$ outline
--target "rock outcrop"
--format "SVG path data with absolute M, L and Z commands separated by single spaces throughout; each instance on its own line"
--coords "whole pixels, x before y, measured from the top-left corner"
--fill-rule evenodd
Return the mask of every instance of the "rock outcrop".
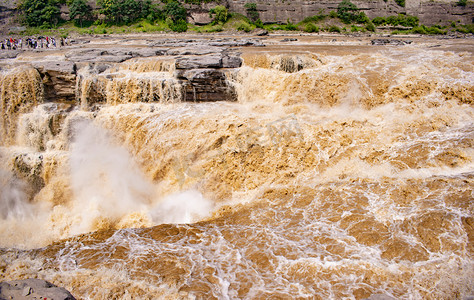
M 32 61 L 17 59 L 14 64 L 23 64 L 35 69 L 39 74 L 43 91 L 43 102 L 67 103 L 89 109 L 98 104 L 104 103 L 115 104 L 140 101 L 147 102 L 206 101 L 236 101 L 236 93 L 226 80 L 242 63 L 237 47 L 248 46 L 263 46 L 262 38 L 249 39 L 227 38 L 208 39 L 167 39 L 147 41 L 147 45 L 142 47 L 104 48 L 83 43 L 78 47 L 65 50 L 61 60 L 55 56 L 53 62 L 47 57 Z M 10 69 L 11 59 L 23 55 L 22 50 L 11 57 L 0 58 L 0 68 Z
M 394 39 L 373 39 L 372 41 L 371 39 L 371 44 L 374 45 L 378 46 L 389 45 L 400 46 L 409 44 L 413 43 L 411 41 Z
M 17 280 L 1 282 L 0 285 L 0 299 L 23 299 L 25 300 L 32 299 L 71 300 L 75 300 L 74 296 L 64 288 L 58 287 L 51 283 L 47 281 L 39 279 L 26 279 L 22 280 Z
M 396 15 L 401 13 L 417 16 L 422 24 L 431 25 L 441 23 L 447 23 L 451 21 L 460 21 L 461 23 L 468 24 L 473 22 L 474 10 L 474 5 L 468 3 L 468 6 L 458 6 L 456 0 L 435 1 L 427 0 L 405 0 L 405 7 L 402 7 L 393 0 L 384 1 L 380 0 L 353 0 L 352 2 L 369 17 L 385 16 Z M 307 17 L 316 15 L 322 12 L 327 13 L 332 10 L 336 10 L 341 0 L 326 0 L 322 1 L 306 0 L 294 0 L 290 1 L 272 0 L 253 0 L 257 5 L 260 17 L 263 22 L 274 23 L 286 23 L 288 20 L 294 23 L 298 23 Z M 245 4 L 250 1 L 242 0 L 227 0 L 227 5 L 231 11 L 246 14 Z
M 44 93 L 45 99 L 53 99 L 61 101 L 69 101 L 74 100 L 74 90 L 76 78 L 75 74 L 76 70 L 76 66 L 74 62 L 70 61 L 57 61 L 55 62 L 48 61 L 44 62 L 36 62 L 32 64 L 39 72 L 43 80 Z

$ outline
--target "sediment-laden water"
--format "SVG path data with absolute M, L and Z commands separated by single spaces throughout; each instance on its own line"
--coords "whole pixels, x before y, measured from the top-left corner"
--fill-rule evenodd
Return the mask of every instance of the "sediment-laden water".
M 382 47 L 369 51 L 340 48 L 333 53 L 315 48 L 294 55 L 248 51 L 243 54 L 244 64 L 237 73 L 229 74 L 228 81 L 237 91 L 238 102 L 183 103 L 176 100 L 180 94 L 179 82 L 164 80 L 173 70 L 172 63 L 151 59 L 127 62 L 101 76 L 83 72 L 76 88 L 82 105 L 72 108 L 63 103 L 42 103 L 41 79 L 31 68 L 4 70 L 1 76 L 2 114 L 0 248 L 0 277 L 6 280 L 34 277 L 45 279 L 70 290 L 76 298 L 87 299 L 362 299 L 374 294 L 384 294 L 399 299 L 461 299 L 474 295 L 474 220 L 473 213 L 474 161 L 474 60 L 471 52 L 436 50 L 414 45 L 402 47 Z M 98 94 L 107 101 L 91 110 L 86 100 Z

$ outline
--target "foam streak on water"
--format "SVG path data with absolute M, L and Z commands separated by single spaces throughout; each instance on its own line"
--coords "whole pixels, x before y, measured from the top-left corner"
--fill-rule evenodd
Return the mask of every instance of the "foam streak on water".
M 52 112 L 44 106 L 20 117 L 18 146 L 1 148 L 5 164 L 2 175 L 2 205 L 9 210 L 1 215 L 1 227 L 22 230 L 18 208 L 29 206 L 31 214 L 45 217 L 27 219 L 39 228 L 53 230 L 54 234 L 28 243 L 2 231 L 2 247 L 12 247 L 0 250 L 0 276 L 11 279 L 33 276 L 45 278 L 72 291 L 77 297 L 87 299 L 268 299 L 362 299 L 376 293 L 400 299 L 460 299 L 474 295 L 474 217 L 474 110 L 472 104 L 474 97 L 473 57 L 469 54 L 429 50 L 412 47 L 326 56 L 317 52 L 297 55 L 244 54 L 245 63 L 238 74 L 228 78 L 240 97 L 238 103 L 171 103 L 159 100 L 153 103 L 137 103 L 126 97 L 118 102 L 108 101 L 95 112 L 73 111 L 64 116 L 59 130 L 43 128 L 37 124 L 52 124 Z M 147 64 L 117 67 L 133 82 L 133 72 L 148 72 Z

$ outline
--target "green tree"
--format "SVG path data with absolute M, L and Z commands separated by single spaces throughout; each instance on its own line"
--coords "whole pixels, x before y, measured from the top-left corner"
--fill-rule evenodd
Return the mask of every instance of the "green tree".
M 221 24 L 225 23 L 228 19 L 228 11 L 226 7 L 219 5 L 210 10 L 209 12 L 209 16 L 213 19 L 212 23 L 215 24 Z
M 373 32 L 377 31 L 376 30 L 376 28 L 374 24 L 369 20 L 369 22 L 367 22 L 366 27 L 365 25 L 366 30 Z
M 80 24 L 81 28 L 83 24 L 83 21 L 87 21 L 91 19 L 92 17 L 92 8 L 87 3 L 85 0 L 74 0 L 69 3 L 69 7 L 70 15 L 69 13 L 70 20 L 75 20 L 76 24 Z
M 182 19 L 181 19 L 174 22 L 169 25 L 171 26 L 169 26 L 172 31 L 177 32 L 186 32 L 187 30 L 187 25 L 188 25 L 186 21 Z
M 97 0 L 97 4 L 100 8 L 99 13 L 104 15 L 106 19 L 106 22 L 110 22 L 112 23 L 116 22 L 118 10 L 117 9 L 117 1 L 115 0 Z
M 187 13 L 186 9 L 182 5 L 182 4 L 175 0 L 169 0 L 163 9 L 163 14 L 169 27 L 172 31 L 179 32 L 185 32 L 187 29 L 187 23 L 186 21 Z
M 165 6 L 163 10 L 166 17 L 169 17 L 175 23 L 179 20 L 186 20 L 187 14 L 187 12 L 185 8 L 179 2 L 175 1 L 169 1 Z
M 136 21 L 140 18 L 145 18 L 154 12 L 153 11 L 151 1 L 147 0 L 144 1 L 140 0 L 98 0 L 97 4 L 101 7 L 100 12 L 102 14 L 106 17 L 106 22 L 116 24 L 129 24 Z M 149 17 L 153 19 L 153 16 Z
M 405 0 L 395 0 L 395 1 L 399 6 L 404 7 L 405 7 Z
M 60 14 L 59 5 L 56 0 L 25 0 L 20 4 L 20 9 L 23 15 L 25 23 L 29 26 L 36 27 L 41 26 L 50 27 L 57 24 L 60 20 Z
M 351 2 L 348 0 L 342 0 L 338 6 L 337 12 L 337 16 L 341 19 L 341 21 L 347 24 L 348 24 L 357 19 L 359 15 L 358 12 L 359 10 L 356 5 Z
M 259 12 L 258 12 L 256 3 L 247 3 L 243 6 L 246 10 L 247 16 L 252 22 L 256 22 L 259 17 Z

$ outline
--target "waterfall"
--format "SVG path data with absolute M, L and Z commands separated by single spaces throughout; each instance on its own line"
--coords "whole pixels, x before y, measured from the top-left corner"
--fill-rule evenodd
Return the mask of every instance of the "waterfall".
M 414 45 L 370 50 L 340 47 L 341 51 L 318 51 L 318 47 L 300 52 L 282 51 L 242 51 L 243 65 L 208 84 L 231 89 L 236 101 L 187 102 L 184 95 L 210 69 L 196 71 L 192 78 L 176 68 L 176 58 L 164 56 L 136 58 L 120 63 L 77 64 L 74 104 L 43 98 L 41 75 L 33 68 L 12 69 L 1 73 L 2 135 L 0 182 L 0 275 L 11 280 L 30 274 L 62 283 L 77 297 L 95 299 L 126 298 L 311 299 L 363 299 L 377 293 L 398 299 L 450 299 L 473 296 L 474 219 L 473 213 L 474 147 L 474 78 L 472 53 L 435 49 Z

